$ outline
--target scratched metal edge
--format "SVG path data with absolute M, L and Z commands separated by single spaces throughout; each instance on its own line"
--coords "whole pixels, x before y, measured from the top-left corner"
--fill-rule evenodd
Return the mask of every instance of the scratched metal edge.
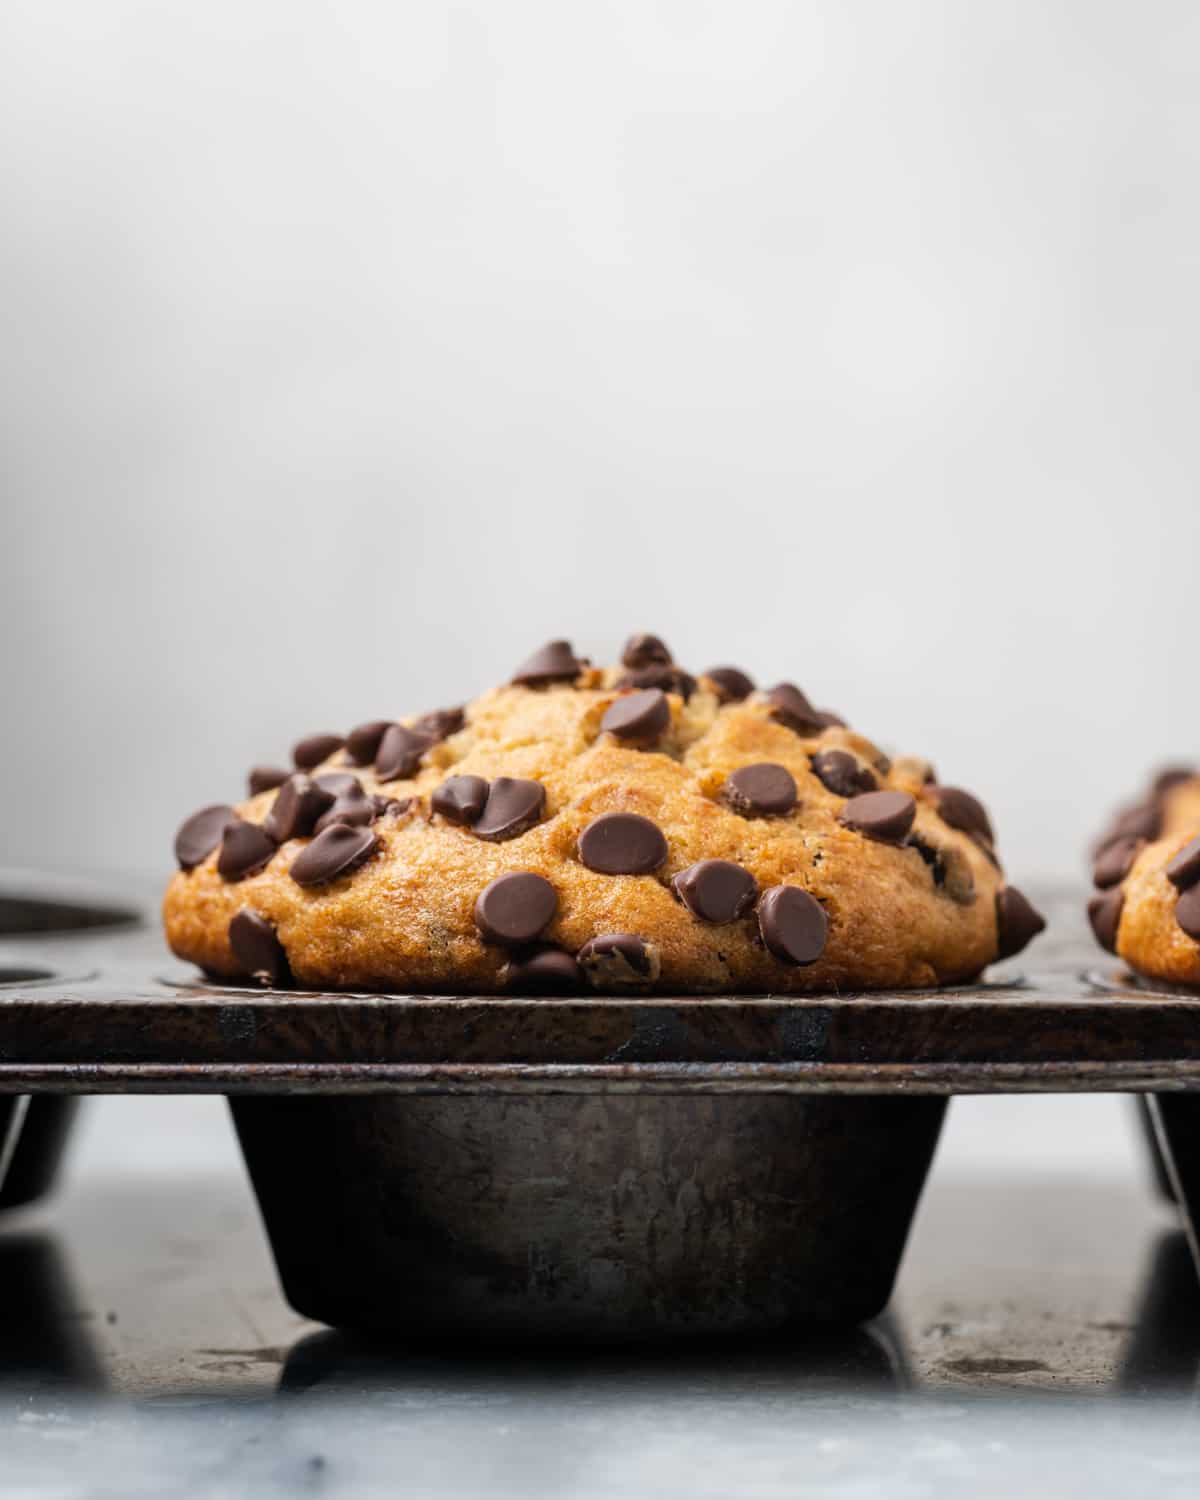
M 532 1091 L 549 1094 L 608 1093 L 767 1093 L 926 1095 L 1041 1093 L 1156 1093 L 1200 1090 L 1200 1059 L 1181 1063 L 1004 1063 L 863 1065 L 847 1064 L 717 1064 L 533 1065 L 519 1064 L 415 1066 L 384 1064 L 168 1064 L 20 1065 L 0 1064 L 0 1094 L 189 1093 L 355 1095 L 388 1094 L 508 1094 Z

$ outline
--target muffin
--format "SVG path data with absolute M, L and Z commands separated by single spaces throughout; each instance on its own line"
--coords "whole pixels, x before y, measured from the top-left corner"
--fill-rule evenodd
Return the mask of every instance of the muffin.
M 1045 924 L 1021 892 L 1004 881 L 988 813 L 970 792 L 939 784 L 926 760 L 889 757 L 789 682 L 759 691 L 747 673 L 728 665 L 691 676 L 655 635 L 629 639 L 618 667 L 595 667 L 558 639 L 522 663 L 510 681 L 466 705 L 304 738 L 293 748 L 293 767 L 255 767 L 243 802 L 202 808 L 180 826 L 163 916 L 173 952 L 223 979 L 307 988 L 468 993 L 790 993 L 923 988 L 972 980 L 990 963 L 1018 953 Z
M 1200 985 L 1200 774 L 1193 767 L 1167 767 L 1155 776 L 1137 801 L 1119 810 L 1094 849 L 1093 878 L 1097 893 L 1089 900 L 1088 915 L 1097 941 L 1108 951 L 1120 956 L 1138 973 L 1152 979 L 1191 985 Z

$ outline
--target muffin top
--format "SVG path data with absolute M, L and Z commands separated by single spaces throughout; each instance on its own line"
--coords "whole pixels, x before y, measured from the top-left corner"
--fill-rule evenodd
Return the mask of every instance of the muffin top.
M 519 667 L 510 681 L 466 705 L 304 738 L 293 749 L 294 769 L 257 767 L 244 802 L 201 809 L 181 825 L 163 911 L 172 951 L 219 977 L 309 988 L 454 993 L 785 993 L 927 987 L 970 980 L 989 963 L 1017 952 L 1045 925 L 1026 899 L 1003 879 L 988 813 L 970 792 L 939 784 L 928 761 L 888 756 L 788 682 L 759 691 L 745 671 L 725 665 L 691 676 L 655 635 L 628 640 L 619 667 L 594 667 L 562 640 L 549 642 Z
M 1097 892 L 1089 902 L 1088 913 L 1098 943 L 1127 961 L 1132 969 L 1150 978 L 1189 985 L 1200 985 L 1200 773 L 1192 766 L 1171 766 L 1156 773 L 1139 798 L 1117 812 L 1094 849 L 1093 877 Z

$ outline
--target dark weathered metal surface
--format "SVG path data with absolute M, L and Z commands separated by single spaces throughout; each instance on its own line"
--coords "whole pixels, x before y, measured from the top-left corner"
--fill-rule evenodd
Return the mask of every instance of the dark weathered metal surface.
M 850 1092 L 1150 1091 L 1200 1087 L 1200 996 L 1106 995 L 1074 971 L 1031 974 L 1020 987 L 998 983 L 959 990 L 900 996 L 539 999 L 276 993 L 221 989 L 154 978 L 146 960 L 107 963 L 95 954 L 91 977 L 0 987 L 0 1091 L 200 1090 L 233 1092 L 510 1089 L 536 1085 L 549 1089 L 786 1090 Z
M 299 1313 L 340 1326 L 465 1338 L 642 1338 L 776 1330 L 790 1325 L 859 1321 L 885 1305 L 945 1110 L 941 1099 L 606 1095 L 558 1097 L 526 1092 L 525 1096 L 370 1099 L 239 1098 L 232 1102 L 235 1120 L 288 1299 Z

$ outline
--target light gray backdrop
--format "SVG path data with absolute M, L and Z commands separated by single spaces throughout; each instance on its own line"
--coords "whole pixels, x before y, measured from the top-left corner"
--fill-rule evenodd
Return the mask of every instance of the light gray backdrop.
M 1193 4 L 1058 0 L 1017 3 L 649 3 L 301 3 L 297 0 L 7 0 L 0 18 L 0 396 L 5 862 L 166 869 L 174 824 L 196 804 L 234 795 L 250 762 L 278 756 L 299 733 L 454 701 L 495 680 L 549 633 L 604 655 L 632 628 L 659 629 L 693 668 L 732 659 L 770 680 L 787 675 L 888 746 L 925 753 L 992 804 L 1015 877 L 1076 868 L 1081 844 L 1105 807 L 1157 757 L 1200 750 L 1192 681 L 1196 650 L 1200 97 L 1195 82 L 1200 13 Z

